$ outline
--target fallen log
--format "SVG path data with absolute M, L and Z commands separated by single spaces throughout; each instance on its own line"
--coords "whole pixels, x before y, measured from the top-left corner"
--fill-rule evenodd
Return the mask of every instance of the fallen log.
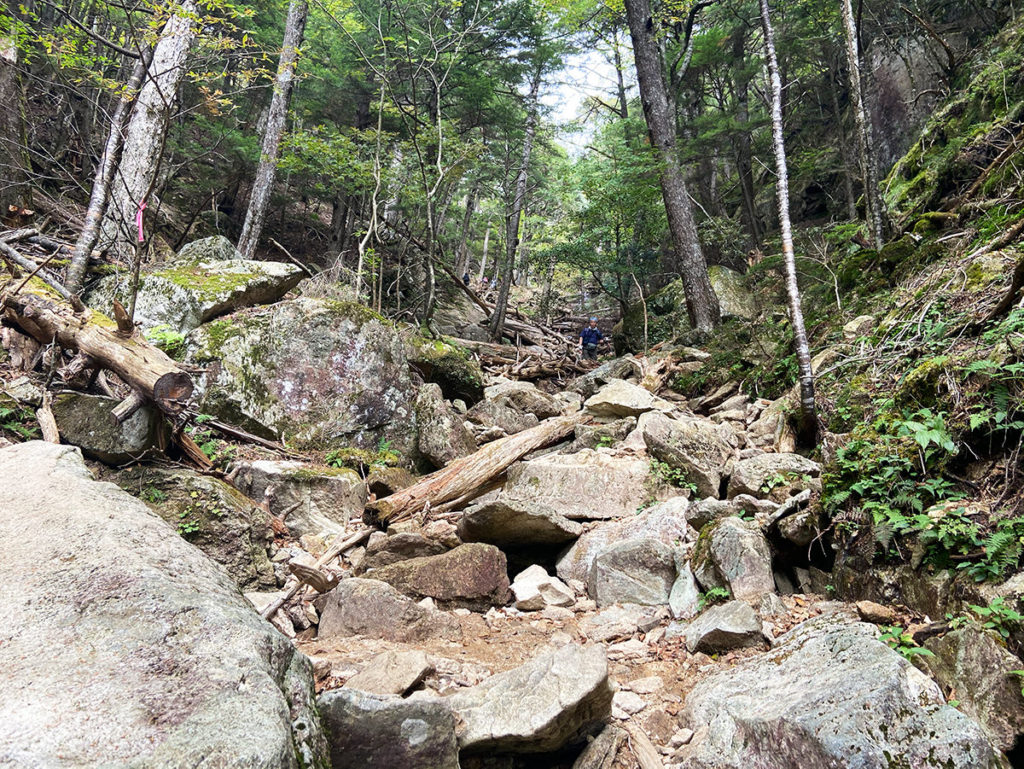
M 126 337 L 119 335 L 117 325 L 110 318 L 86 308 L 80 313 L 40 280 L 34 278 L 17 293 L 10 290 L 13 281 L 0 282 L 0 308 L 7 319 L 42 344 L 56 343 L 63 349 L 86 356 L 99 367 L 112 371 L 145 400 L 153 403 L 163 412 L 173 417 L 178 416 L 193 392 L 193 379 L 164 353 L 150 344 L 139 333 Z
M 428 508 L 436 508 L 454 500 L 470 501 L 484 491 L 490 480 L 503 472 L 512 464 L 531 452 L 559 442 L 568 437 L 577 425 L 588 419 L 586 414 L 580 412 L 574 415 L 550 418 L 530 429 L 492 442 L 470 455 L 454 461 L 441 470 L 425 477 L 415 484 L 369 504 L 367 510 L 371 519 L 392 523 L 412 516 Z

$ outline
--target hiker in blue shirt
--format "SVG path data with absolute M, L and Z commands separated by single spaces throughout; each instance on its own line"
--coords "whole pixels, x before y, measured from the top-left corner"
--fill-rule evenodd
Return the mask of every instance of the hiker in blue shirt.
M 597 317 L 591 317 L 589 325 L 584 327 L 580 333 L 579 340 L 579 346 L 586 358 L 592 360 L 597 360 L 597 350 L 599 342 L 603 339 L 603 333 L 597 326 Z

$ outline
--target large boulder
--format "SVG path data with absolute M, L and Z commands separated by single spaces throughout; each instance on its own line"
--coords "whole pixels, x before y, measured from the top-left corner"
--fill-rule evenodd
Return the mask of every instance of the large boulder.
M 631 354 L 605 362 L 589 372 L 578 377 L 568 384 L 567 389 L 580 394 L 585 399 L 591 397 L 604 385 L 616 380 L 624 380 L 641 374 L 642 368 L 639 362 Z
M 698 534 L 687 524 L 687 514 L 690 504 L 686 497 L 675 497 L 618 521 L 600 523 L 580 537 L 557 561 L 557 574 L 564 580 L 586 581 L 596 557 L 621 541 L 640 538 L 657 540 L 668 546 L 674 546 L 695 540 Z
M 573 541 L 583 533 L 582 525 L 561 515 L 548 506 L 523 500 L 498 498 L 473 505 L 464 512 L 458 524 L 458 535 L 464 542 L 485 542 L 501 548 L 541 545 L 559 545 Z
M 468 421 L 485 429 L 496 427 L 509 436 L 535 426 L 540 423 L 538 417 L 532 413 L 523 410 L 516 406 L 506 395 L 493 399 L 487 399 L 478 403 L 468 411 L 466 417 Z
M 290 263 L 236 259 L 206 258 L 185 247 L 177 260 L 162 263 L 140 273 L 134 320 L 146 331 L 162 327 L 179 334 L 185 334 L 212 319 L 245 307 L 276 302 L 299 283 L 304 276 L 302 269 Z M 131 296 L 132 272 L 127 270 L 121 273 L 101 278 L 85 297 L 88 305 L 110 316 L 115 298 L 127 307 Z
M 228 474 L 238 489 L 274 514 L 283 518 L 291 534 L 296 538 L 306 534 L 343 533 L 350 518 L 361 516 L 368 497 L 366 485 L 355 471 L 346 468 L 316 467 L 297 461 L 275 460 L 243 460 L 232 464 Z
M 182 536 L 223 567 L 242 590 L 274 589 L 277 585 L 268 552 L 272 537 L 269 515 L 236 489 L 218 478 L 201 474 L 186 468 L 135 465 L 118 473 L 115 480 L 121 487 L 144 501 Z
M 458 740 L 460 748 L 472 753 L 551 753 L 572 742 L 581 740 L 587 731 L 604 720 L 610 713 L 612 693 L 609 683 L 605 652 L 602 646 L 583 647 L 568 645 L 561 649 L 542 655 L 517 668 L 492 676 L 476 686 L 453 694 L 447 700 L 459 719 Z
M 636 417 L 644 413 L 661 408 L 670 408 L 671 404 L 658 398 L 649 391 L 635 384 L 620 379 L 615 380 L 604 386 L 595 394 L 586 400 L 584 406 L 587 411 L 596 416 L 618 418 L 631 416 Z
M 371 537 L 366 547 L 364 556 L 356 569 L 356 573 L 366 573 L 399 561 L 441 554 L 449 549 L 440 543 L 429 539 L 417 532 L 398 532 L 386 536 L 380 535 Z
M 459 769 L 458 753 L 453 712 L 443 699 L 409 699 L 373 694 L 347 688 L 325 692 L 318 697 L 317 703 L 329 733 L 331 769 Z
M 552 396 L 542 392 L 534 383 L 514 380 L 504 381 L 486 388 L 485 396 L 488 400 L 497 401 L 503 399 L 522 412 L 535 415 L 539 421 L 559 415 L 563 412 L 564 405 Z
M 994 632 L 968 626 L 928 640 L 924 645 L 935 656 L 921 656 L 920 663 L 944 689 L 960 701 L 959 710 L 980 722 L 997 747 L 1006 752 L 1010 751 L 1024 731 L 1024 698 L 1021 693 L 1021 679 L 1011 672 L 1024 668 L 1024 662 L 1009 651 Z
M 682 769 L 789 769 L 793 767 L 828 767 L 832 769 L 890 769 L 894 767 L 941 767 L 948 769 L 1003 769 L 1008 765 L 975 721 L 947 704 L 937 685 L 892 649 L 875 638 L 875 627 L 829 614 L 801 624 L 781 638 L 771 651 L 742 661 L 701 681 L 687 696 L 684 717 L 695 734 L 680 763 Z
M 443 554 L 404 560 L 382 567 L 373 572 L 374 579 L 386 582 L 408 596 L 418 599 L 429 597 L 445 608 L 466 608 L 485 611 L 493 606 L 503 606 L 510 598 L 506 559 L 503 553 L 492 545 L 469 542 Z
M 229 239 L 221 235 L 216 235 L 195 240 L 181 247 L 177 254 L 177 260 L 184 261 L 199 262 L 240 260 L 245 259 Z
M 80 447 L 87 456 L 112 465 L 119 465 L 148 458 L 159 453 L 158 446 L 162 419 L 154 408 L 143 406 L 122 423 L 117 423 L 110 412 L 119 404 L 118 400 L 102 396 L 73 392 L 67 392 L 58 394 L 52 405 L 52 411 L 63 442 Z
M 705 589 L 718 588 L 727 588 L 733 597 L 739 599 L 753 598 L 775 590 L 771 553 L 764 535 L 756 524 L 733 517 L 723 519 L 704 528 L 698 539 L 692 560 L 693 570 L 698 581 Z
M 703 498 L 719 498 L 722 479 L 728 475 L 735 452 L 727 439 L 729 428 L 700 418 L 688 418 L 672 419 L 660 413 L 649 413 L 640 418 L 638 427 L 642 432 L 648 452 L 657 459 L 682 472 L 686 479 L 695 485 L 697 496 Z
M 727 495 L 730 500 L 740 494 L 747 494 L 758 498 L 771 499 L 777 502 L 781 502 L 805 489 L 821 491 L 821 467 L 818 463 L 797 454 L 787 453 L 766 453 L 735 462 L 727 489 Z
M 388 584 L 372 579 L 351 578 L 341 581 L 335 589 L 317 599 L 315 604 L 320 616 L 317 638 L 328 641 L 358 635 L 395 642 L 412 643 L 432 638 L 462 640 L 461 626 L 455 619 L 446 613 L 424 607 L 404 596 Z
M 437 384 L 425 384 L 420 389 L 415 402 L 415 410 L 418 429 L 418 452 L 436 468 L 442 468 L 454 460 L 468 455 L 476 451 L 478 447 L 473 435 L 465 425 L 463 420 L 444 400 L 441 389 Z
M 757 316 L 759 309 L 757 300 L 753 293 L 746 287 L 743 275 L 736 271 L 721 265 L 713 265 L 708 268 L 708 275 L 715 293 L 718 298 L 721 312 L 723 318 L 737 317 L 749 320 Z
M 207 324 L 193 331 L 187 339 L 188 362 L 206 367 L 207 373 L 199 380 L 201 410 L 264 437 L 290 439 L 295 445 L 315 447 L 348 446 L 377 449 L 382 441 L 389 442 L 392 449 L 410 457 L 416 450 L 416 431 L 412 405 L 415 393 L 401 337 L 390 323 L 363 306 L 353 303 L 301 298 L 262 308 L 249 309 Z
M 701 652 L 713 654 L 734 649 L 760 645 L 763 641 L 761 620 L 749 605 L 741 601 L 735 600 L 721 605 L 712 607 L 690 623 L 685 630 L 686 647 L 691 652 Z
M 142 503 L 114 485 L 93 481 L 77 448 L 32 441 L 0 450 L 0 540 L 0 581 L 5 590 L 3 627 L 0 631 L 0 755 L 11 765 L 29 767 L 72 766 L 135 767 L 166 769 L 200 765 L 275 769 L 328 766 L 326 743 L 314 703 L 311 664 L 293 645 L 253 611 L 224 570 L 187 542 Z
M 656 539 L 635 539 L 619 542 L 600 553 L 593 562 L 587 582 L 589 594 L 601 608 L 616 603 L 628 603 L 642 605 L 664 605 L 668 603 L 670 594 L 677 575 L 675 554 L 672 548 Z
M 627 456 L 616 456 L 588 449 L 569 455 L 551 454 L 514 464 L 508 471 L 508 480 L 502 494 L 503 499 L 523 500 L 547 505 L 565 517 L 576 520 L 616 518 L 635 513 L 640 506 L 661 491 L 651 477 L 649 462 L 643 459 Z M 600 493 L 587 494 L 584 490 L 593 490 Z

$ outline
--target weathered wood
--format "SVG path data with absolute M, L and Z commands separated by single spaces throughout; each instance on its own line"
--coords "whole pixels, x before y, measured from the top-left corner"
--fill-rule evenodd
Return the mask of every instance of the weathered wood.
M 55 444 L 60 444 L 60 436 L 57 424 L 51 408 L 51 396 L 49 392 L 45 392 L 42 403 L 40 407 L 36 412 L 36 417 L 44 441 Z
M 375 529 L 367 528 L 331 546 L 328 550 L 315 564 L 315 568 L 319 569 L 336 557 L 347 550 L 360 544 L 371 536 Z M 265 608 L 261 616 L 269 620 L 283 606 L 301 590 L 307 583 L 299 577 L 299 581 L 282 597 Z
M 177 416 L 193 392 L 192 378 L 164 353 L 136 334 L 127 339 L 118 336 L 117 327 L 110 319 L 92 310 L 76 313 L 72 307 L 34 283 L 17 295 L 3 290 L 6 286 L 0 282 L 0 306 L 8 319 L 41 343 L 47 344 L 54 341 L 64 349 L 89 356 L 97 365 L 110 370 L 139 394 L 169 415 Z
M 589 418 L 582 412 L 573 415 L 551 418 L 530 429 L 492 442 L 470 455 L 454 461 L 444 468 L 421 479 L 418 483 L 369 504 L 367 509 L 371 516 L 383 521 L 394 522 L 419 513 L 429 504 L 432 509 L 457 499 L 471 500 L 491 479 L 503 472 L 512 464 L 531 452 L 558 442 L 568 437 L 576 426 Z

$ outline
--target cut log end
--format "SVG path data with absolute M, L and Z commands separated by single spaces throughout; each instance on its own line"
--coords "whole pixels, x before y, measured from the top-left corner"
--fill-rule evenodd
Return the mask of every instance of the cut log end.
M 172 371 L 163 375 L 156 381 L 153 391 L 153 399 L 165 410 L 173 410 L 183 407 L 193 393 L 194 385 L 190 376 L 184 372 Z

